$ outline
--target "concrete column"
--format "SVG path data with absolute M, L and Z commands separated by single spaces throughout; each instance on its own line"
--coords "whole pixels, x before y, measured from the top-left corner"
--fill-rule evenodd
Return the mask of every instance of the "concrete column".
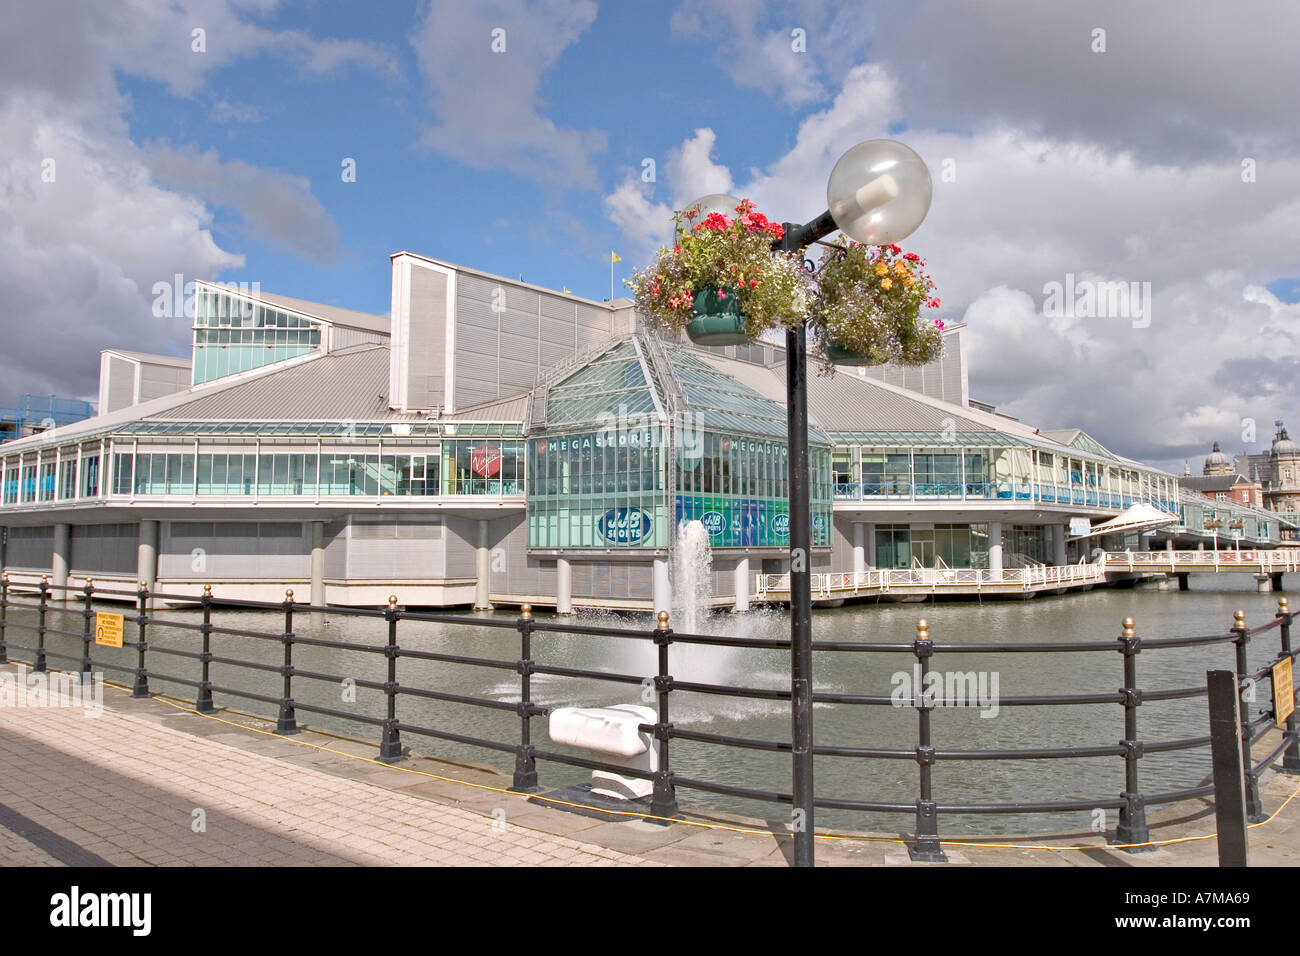
M 1165 592 L 1169 591 L 1169 575 L 1165 574 L 1159 578 L 1157 583 L 1158 591 Z
M 735 601 L 733 610 L 737 612 L 748 611 L 750 606 L 750 564 L 748 556 L 744 556 L 738 559 L 734 572 L 734 581 Z
M 671 588 L 669 572 L 669 565 L 667 557 L 655 557 L 653 563 L 653 598 L 654 610 L 656 614 L 661 611 L 671 611 Z
M 492 606 L 490 599 L 490 572 L 489 521 L 481 518 L 478 522 L 478 545 L 476 551 L 476 577 L 475 610 L 490 610 Z
M 874 522 L 864 523 L 865 533 L 865 537 L 864 546 L 865 550 L 864 559 L 866 568 L 871 569 L 875 568 L 876 550 L 876 526 Z
M 1054 563 L 1058 566 L 1064 566 L 1067 562 L 1067 527 L 1064 525 L 1053 525 L 1053 541 L 1055 557 Z
M 571 615 L 575 613 L 572 602 L 572 584 L 571 565 L 569 560 L 565 558 L 557 558 L 557 590 L 556 613 L 560 615 Z
M 324 580 L 324 521 L 311 521 L 311 551 L 310 572 L 311 576 L 310 595 L 310 604 L 317 606 L 324 606 L 326 599 Z M 320 612 L 311 612 L 310 623 L 317 627 L 324 625 L 324 614 Z
M 57 589 L 52 592 L 53 599 L 60 602 L 67 602 L 68 594 L 67 590 L 61 590 L 68 584 L 70 548 L 70 526 L 66 523 L 59 523 L 54 526 L 51 583 Z
M 992 521 L 989 525 L 989 536 L 988 565 L 991 576 L 995 581 L 1001 580 L 1003 569 L 1003 551 L 1002 522 Z
M 141 581 L 149 591 L 156 591 L 157 583 L 158 551 L 159 539 L 159 521 L 142 519 L 139 524 L 139 533 L 137 555 L 137 586 Z M 151 598 L 150 604 L 151 608 L 154 603 Z
M 1172 552 L 1175 550 L 1173 538 L 1168 538 L 1170 539 L 1166 539 L 1166 551 Z
M 866 567 L 865 546 L 865 525 L 856 521 L 853 525 L 853 563 L 852 567 L 855 585 L 861 585 Z
M 1257 589 L 1257 593 L 1268 593 L 1271 588 L 1271 579 L 1269 575 L 1256 575 Z

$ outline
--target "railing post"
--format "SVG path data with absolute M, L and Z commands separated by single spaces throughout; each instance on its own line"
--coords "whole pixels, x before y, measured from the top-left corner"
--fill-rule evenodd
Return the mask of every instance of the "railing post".
M 669 670 L 669 648 L 672 642 L 672 631 L 669 625 L 669 614 L 667 610 L 658 612 L 657 625 L 652 636 L 657 647 L 658 669 L 654 684 L 656 693 L 658 714 L 654 735 L 659 746 L 658 763 L 654 777 L 651 801 L 651 813 L 657 817 L 673 817 L 679 814 L 670 762 L 669 752 L 672 727 L 669 716 L 669 696 L 673 682 Z
M 542 712 L 539 708 L 535 708 L 531 701 L 531 675 L 534 671 L 534 662 L 531 658 L 531 634 L 533 623 L 531 604 L 524 603 L 520 608 L 520 616 L 516 626 L 520 633 L 521 643 L 521 652 L 518 669 L 521 679 L 521 693 L 518 711 L 520 718 L 520 744 L 516 752 L 516 762 L 512 790 L 523 792 L 535 792 L 538 788 L 538 777 L 531 738 L 531 717 Z
M 296 722 L 296 716 L 292 694 L 292 678 L 294 671 L 292 660 L 292 652 L 294 640 L 293 627 L 293 599 L 294 591 L 286 589 L 285 600 L 282 605 L 285 615 L 284 631 L 281 637 L 283 648 L 283 663 L 281 670 L 283 684 L 276 733 L 280 735 L 292 735 L 299 732 Z
M 1141 651 L 1141 643 L 1135 632 L 1135 621 L 1131 618 L 1125 618 L 1122 623 L 1122 635 L 1118 638 L 1123 659 L 1123 686 L 1120 691 L 1124 708 L 1124 738 L 1120 741 L 1125 763 L 1125 789 L 1121 796 L 1124 803 L 1120 810 L 1115 842 L 1124 845 L 1149 843 L 1150 835 L 1145 813 L 1145 804 L 1140 792 L 1138 776 L 1138 761 L 1143 755 L 1143 744 L 1138 738 L 1137 720 L 1138 708 L 1142 703 L 1142 692 L 1137 688 L 1136 657 Z M 1129 846 L 1128 853 L 1149 852 L 1156 848 L 1145 846 Z
M 201 601 L 203 617 L 203 622 L 200 629 L 202 634 L 201 671 L 201 679 L 195 709 L 200 713 L 212 713 L 215 709 L 212 696 L 212 684 L 210 678 L 210 664 L 212 657 L 210 645 L 212 626 L 211 620 L 212 602 L 211 586 L 205 584 Z
M 90 682 L 92 669 L 91 648 L 93 637 L 93 627 L 95 614 L 92 607 L 93 591 L 93 581 L 88 578 L 83 588 L 83 607 L 82 611 L 83 619 L 83 653 L 80 665 L 80 679 L 83 684 Z
M 7 571 L 0 573 L 0 664 L 8 663 L 6 637 L 9 578 Z
M 1249 633 L 1245 621 L 1245 611 L 1239 609 L 1234 614 L 1234 642 L 1236 649 L 1235 669 L 1240 696 L 1241 726 L 1245 792 L 1248 819 L 1252 824 L 1266 819 L 1258 784 L 1258 776 L 1254 768 L 1252 752 L 1252 741 L 1251 716 L 1246 696 L 1249 677 L 1248 658 Z
M 388 636 L 385 651 L 387 662 L 387 679 L 384 687 L 386 698 L 386 715 L 381 743 L 379 761 L 386 763 L 394 763 L 404 758 L 396 718 L 396 697 L 399 688 L 396 677 L 396 662 L 401 650 L 397 644 L 397 623 L 400 617 L 396 595 L 390 595 L 385 615 L 388 625 Z
M 1289 775 L 1300 774 L 1300 741 L 1297 737 L 1296 715 L 1294 711 L 1286 718 L 1285 734 L 1289 742 L 1279 771 Z M 1281 655 L 1289 660 L 1292 656 L 1291 637 L 1292 616 L 1289 610 L 1287 597 L 1283 597 L 1278 600 L 1278 610 L 1277 615 L 1281 620 L 1280 628 Z M 0 617 L 0 662 L 3 662 L 3 634 L 2 617 Z M 0 616 L 4 610 L 0 605 Z
M 37 673 L 43 673 L 47 671 L 47 662 L 45 646 L 45 638 L 48 606 L 49 590 L 48 577 L 42 576 L 39 592 L 38 626 L 37 630 L 38 640 L 37 651 L 33 671 Z
M 136 643 L 137 661 L 132 692 L 132 697 L 136 699 L 150 698 L 146 665 L 148 610 L 150 595 L 146 582 L 141 580 L 138 584 L 137 601 L 137 618 L 138 634 Z
M 913 702 L 918 708 L 918 724 L 919 730 L 916 757 L 919 770 L 919 797 L 916 807 L 915 841 L 909 847 L 909 856 L 913 861 L 930 862 L 948 862 L 942 849 L 937 832 L 937 809 L 932 797 L 932 769 L 936 754 L 931 739 L 931 712 L 934 702 L 927 699 L 925 692 L 933 649 L 928 630 L 928 621 L 922 617 L 916 623 L 916 638 L 913 645 L 920 680 L 913 688 Z

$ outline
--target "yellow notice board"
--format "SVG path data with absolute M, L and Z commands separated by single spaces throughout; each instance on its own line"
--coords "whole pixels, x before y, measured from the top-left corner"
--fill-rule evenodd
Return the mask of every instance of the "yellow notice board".
M 1275 708 L 1275 718 L 1278 725 L 1283 726 L 1288 716 L 1295 712 L 1292 659 L 1287 657 L 1277 663 L 1272 670 L 1273 687 Z
M 124 624 L 124 615 L 97 611 L 95 623 L 95 644 L 120 648 L 123 647 Z

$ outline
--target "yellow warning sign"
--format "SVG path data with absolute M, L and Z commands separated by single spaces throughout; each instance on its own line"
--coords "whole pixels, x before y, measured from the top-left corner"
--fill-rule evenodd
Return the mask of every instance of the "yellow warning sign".
M 1292 660 L 1289 656 L 1274 665 L 1272 672 L 1275 712 L 1275 719 L 1279 726 L 1285 725 L 1286 719 L 1295 711 Z
M 120 648 L 123 647 L 124 623 L 124 615 L 97 611 L 95 623 L 95 644 Z

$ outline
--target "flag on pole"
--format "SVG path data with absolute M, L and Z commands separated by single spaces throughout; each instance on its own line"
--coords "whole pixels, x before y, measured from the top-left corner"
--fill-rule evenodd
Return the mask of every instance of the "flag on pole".
M 565 287 L 562 286 L 564 294 L 572 294 L 570 290 Z
M 617 253 L 611 250 L 610 257 L 610 301 L 612 301 L 614 297 L 614 263 L 622 261 L 621 257 L 617 255 Z

